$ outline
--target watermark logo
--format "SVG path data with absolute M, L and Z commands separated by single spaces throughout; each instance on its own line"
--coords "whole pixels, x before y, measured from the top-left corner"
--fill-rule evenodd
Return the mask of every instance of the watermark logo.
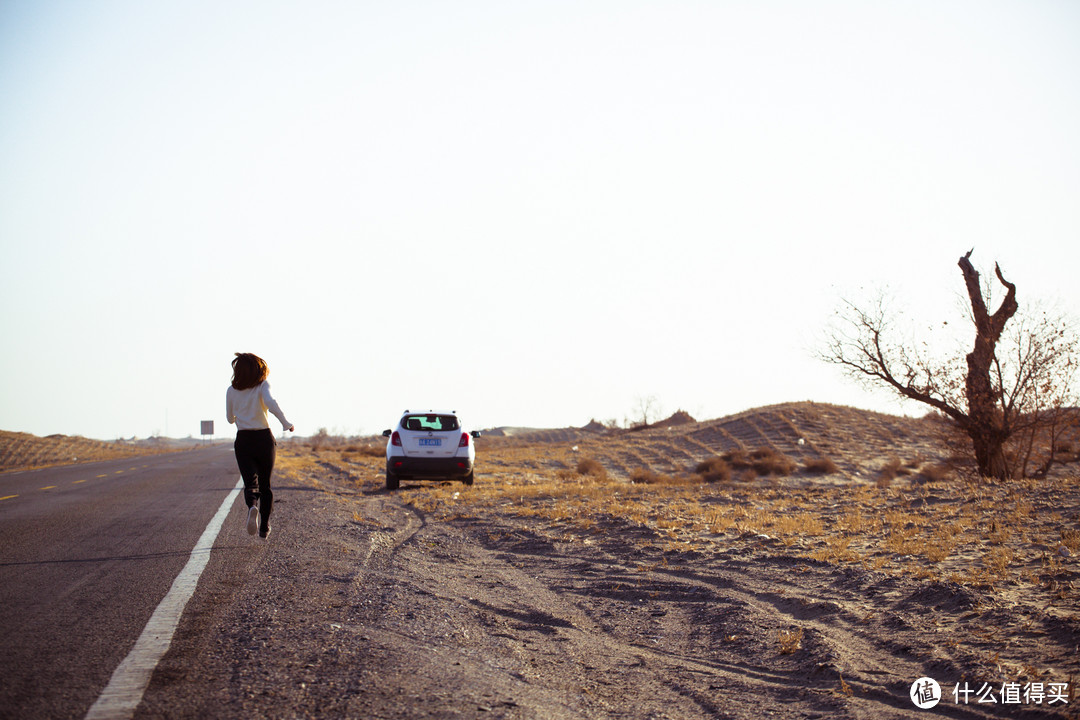
M 985 682 L 976 682 L 972 684 L 967 681 L 958 682 L 953 687 L 951 692 L 943 695 L 941 685 L 931 677 L 922 677 L 911 684 L 909 695 L 913 704 L 920 709 L 930 709 L 947 700 L 947 695 L 951 694 L 953 703 L 957 705 L 984 704 L 1019 705 L 1067 705 L 1074 700 L 1074 691 L 1068 682 L 1033 682 L 1006 681 L 998 685 Z
M 911 686 L 910 691 L 910 697 L 914 705 L 921 709 L 929 709 L 937 706 L 942 697 L 940 686 L 936 680 L 928 677 L 922 677 L 914 682 Z

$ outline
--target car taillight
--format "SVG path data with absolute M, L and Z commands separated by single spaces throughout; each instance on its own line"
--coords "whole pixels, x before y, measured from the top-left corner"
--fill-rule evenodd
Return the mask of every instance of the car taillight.
M 468 447 L 469 443 L 469 439 L 470 437 L 468 433 L 462 433 L 461 438 L 459 442 L 459 447 Z
M 391 440 L 391 445 L 394 446 L 401 447 L 402 443 L 400 435 L 397 431 L 392 433 Z

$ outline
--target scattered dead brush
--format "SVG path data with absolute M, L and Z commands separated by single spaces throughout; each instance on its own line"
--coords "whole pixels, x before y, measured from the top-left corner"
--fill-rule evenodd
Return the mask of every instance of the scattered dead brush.
M 654 531 L 667 540 L 695 547 L 772 537 L 787 553 L 831 563 L 853 563 L 877 570 L 985 587 L 1017 582 L 1022 587 L 1054 587 L 1057 592 L 1075 593 L 1075 558 L 1080 549 L 1080 518 L 1075 477 L 1020 483 L 958 484 L 957 477 L 924 458 L 905 464 L 892 456 L 881 466 L 897 474 L 886 487 L 875 483 L 807 485 L 807 480 L 757 473 L 792 472 L 798 465 L 775 451 L 726 451 L 696 464 L 693 474 L 664 472 L 644 465 L 627 468 L 623 476 L 611 472 L 633 447 L 614 437 L 579 450 L 552 443 L 488 442 L 480 449 L 476 485 L 468 489 L 458 483 L 421 483 L 408 490 L 408 501 L 439 518 L 475 516 L 487 512 L 503 512 L 541 522 L 567 523 L 578 532 L 590 533 L 625 523 Z M 335 467 L 367 479 L 375 489 L 381 485 L 382 455 L 355 442 L 336 448 L 306 449 L 312 467 Z M 302 462 L 300 452 L 289 462 Z M 741 472 L 743 482 L 731 482 Z
M 1038 498 L 1027 499 L 1004 485 L 983 486 L 979 496 L 965 499 L 952 478 L 942 483 L 928 481 L 925 475 L 899 476 L 906 484 L 807 487 L 794 479 L 778 483 L 708 481 L 709 477 L 727 478 L 728 461 L 719 455 L 696 466 L 694 475 L 667 474 L 645 467 L 634 468 L 623 478 L 611 475 L 596 457 L 572 458 L 543 445 L 533 455 L 519 447 L 507 454 L 494 450 L 480 462 L 499 465 L 499 473 L 484 474 L 482 464 L 473 489 L 454 483 L 421 485 L 409 491 L 409 502 L 439 518 L 475 516 L 487 512 L 504 512 L 542 522 L 565 523 L 577 533 L 591 533 L 626 523 L 655 531 L 659 537 L 700 550 L 710 544 L 774 538 L 787 553 L 824 562 L 856 565 L 897 574 L 990 588 L 1008 582 L 1034 589 L 1039 585 L 1061 589 L 1063 577 L 1071 594 L 1077 574 L 1068 562 L 1045 562 L 1044 557 L 1062 559 L 1059 547 L 1075 556 L 1080 541 L 1074 480 L 1061 479 L 1041 484 Z M 1060 508 L 1073 513 L 1069 527 L 1061 528 Z
M 756 449 L 750 452 L 740 449 L 731 450 L 719 456 L 706 459 L 695 466 L 693 472 L 701 476 L 704 481 L 709 483 L 728 482 L 733 478 L 741 482 L 751 481 L 759 477 L 772 476 L 788 476 L 795 472 L 798 466 L 795 461 L 774 449 L 765 447 Z M 835 465 L 830 465 L 831 468 L 835 471 Z
M 108 442 L 75 436 L 55 435 L 40 437 L 25 433 L 0 431 L 0 472 L 56 466 L 165 453 L 188 449 L 191 445 L 177 444 L 170 440 L 153 438 L 139 441 L 122 441 Z
M 797 467 L 796 463 L 788 457 L 772 448 L 762 447 L 748 453 L 741 449 L 736 449 L 723 454 L 721 458 L 734 470 L 743 471 L 743 477 L 778 476 L 786 476 L 792 474 Z
M 415 483 L 403 488 L 400 496 L 433 521 L 472 522 L 480 518 L 519 523 L 560 543 L 598 543 L 612 537 L 630 547 L 660 549 L 673 563 L 711 553 L 773 558 L 786 562 L 810 561 L 922 583 L 927 592 L 979 598 L 989 607 L 1021 605 L 1076 623 L 1080 600 L 1080 479 L 1070 474 L 1023 482 L 968 482 L 911 433 L 906 445 L 883 431 L 878 455 L 857 455 L 853 429 L 823 417 L 831 439 L 822 443 L 804 421 L 797 437 L 808 436 L 813 450 L 784 462 L 782 453 L 738 450 L 723 433 L 696 432 L 700 462 L 663 455 L 694 443 L 673 444 L 671 434 L 652 431 L 606 436 L 574 445 L 505 439 L 505 443 L 479 440 L 476 484 L 468 488 L 459 483 Z M 346 451 L 319 452 L 317 465 L 339 467 L 365 477 L 366 492 L 382 492 L 382 458 L 354 457 Z M 821 448 L 843 460 L 843 469 L 811 463 Z M 780 644 L 794 653 L 805 640 L 792 628 Z M 1004 626 L 991 632 L 995 643 L 1023 628 Z M 875 483 L 877 467 L 894 473 L 889 483 Z

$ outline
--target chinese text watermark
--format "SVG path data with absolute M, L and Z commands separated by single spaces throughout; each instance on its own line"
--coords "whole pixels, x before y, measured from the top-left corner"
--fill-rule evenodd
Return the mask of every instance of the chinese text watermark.
M 950 696 L 953 702 L 958 705 L 981 704 L 1024 705 L 1069 705 L 1070 691 L 1069 682 L 1004 682 L 997 684 L 965 681 L 954 684 L 951 692 L 944 693 L 939 683 L 932 678 L 923 677 L 912 683 L 909 694 L 913 704 L 920 709 L 931 709 Z

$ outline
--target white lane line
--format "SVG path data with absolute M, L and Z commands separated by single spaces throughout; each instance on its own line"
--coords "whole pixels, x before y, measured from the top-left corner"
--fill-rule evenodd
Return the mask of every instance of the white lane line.
M 109 683 L 86 715 L 86 720 L 129 720 L 133 715 L 149 683 L 153 671 L 168 649 L 184 608 L 194 591 L 199 578 L 208 561 L 211 549 L 235 499 L 243 487 L 242 478 L 229 493 L 195 545 L 188 562 L 174 581 L 169 591 L 155 610 L 132 650 L 114 672 Z

